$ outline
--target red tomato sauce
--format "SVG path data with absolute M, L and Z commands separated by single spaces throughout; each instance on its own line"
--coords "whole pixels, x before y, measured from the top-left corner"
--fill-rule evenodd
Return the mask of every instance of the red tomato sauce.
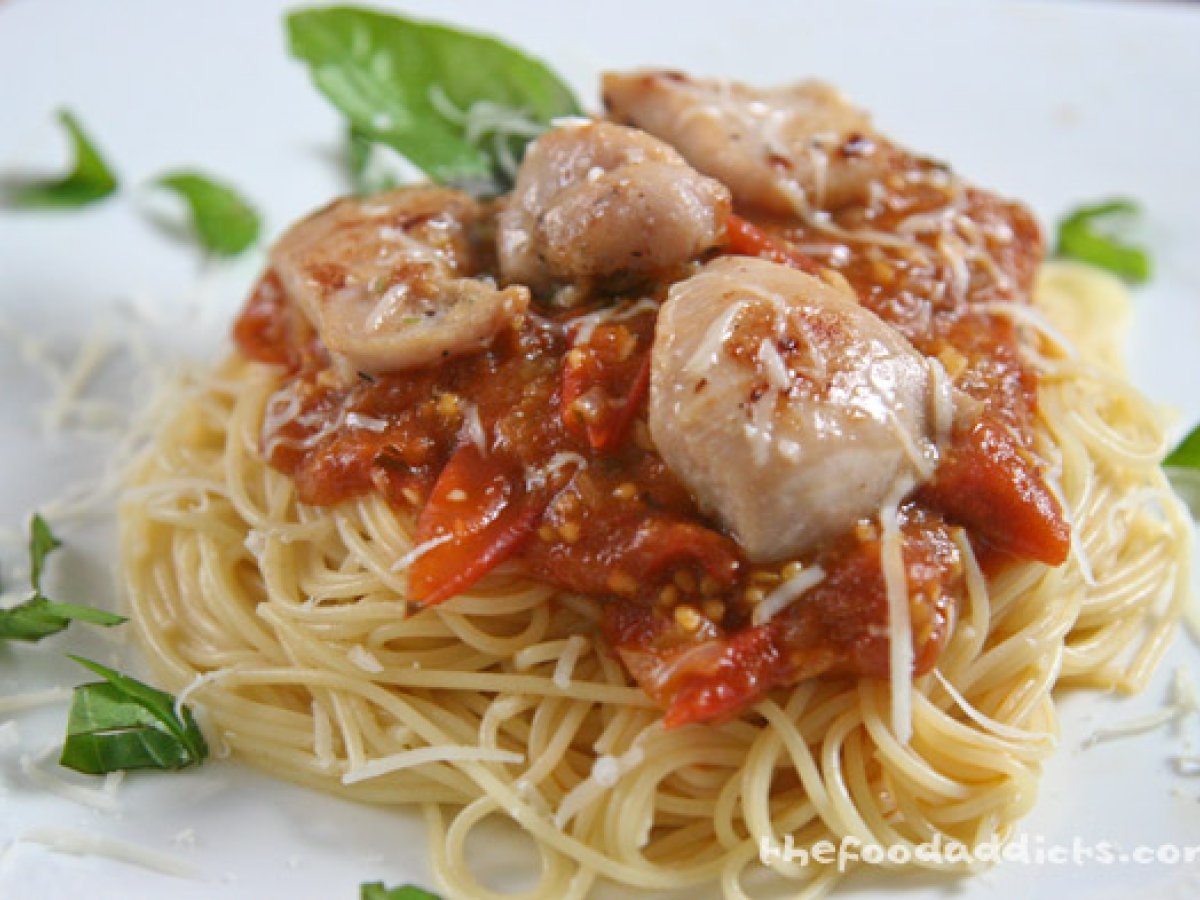
M 515 558 L 539 581 L 597 598 L 603 609 L 603 632 L 636 680 L 667 709 L 668 725 L 720 720 L 739 713 L 772 687 L 819 675 L 888 676 L 887 607 L 876 522 L 867 520 L 802 559 L 754 566 L 695 502 L 654 449 L 645 423 L 648 361 L 656 321 L 653 308 L 598 325 L 580 317 L 617 303 L 665 299 L 668 283 L 567 311 L 527 311 L 483 351 L 446 360 L 435 367 L 383 376 L 335 377 L 324 349 L 269 271 L 250 298 L 233 332 L 246 357 L 280 367 L 280 386 L 268 407 L 262 438 L 267 462 L 294 477 L 301 500 L 325 507 L 374 490 L 416 521 L 418 537 L 454 535 L 421 553 L 410 569 L 411 601 L 428 606 L 461 591 L 501 561 Z M 887 181 L 884 202 L 840 210 L 828 219 L 835 231 L 764 218 L 744 209 L 730 223 L 728 252 L 758 255 L 813 271 L 828 267 L 846 279 L 866 306 L 904 333 L 920 352 L 939 359 L 957 387 L 981 407 L 976 426 L 955 433 L 935 477 L 899 510 L 917 673 L 930 669 L 948 638 L 963 589 L 963 561 L 954 534 L 960 528 L 993 569 L 1017 558 L 1062 563 L 1070 536 L 1031 452 L 1037 377 L 1023 364 L 1012 319 L 990 312 L 990 304 L 1027 301 L 1042 245 L 1037 225 L 1023 208 L 980 191 L 944 185 L 937 165 L 913 158 Z M 754 608 L 798 566 L 821 565 L 825 579 L 767 623 L 754 625 Z M 963 248 L 937 248 L 920 230 L 907 241 L 887 240 L 924 215 L 955 216 Z

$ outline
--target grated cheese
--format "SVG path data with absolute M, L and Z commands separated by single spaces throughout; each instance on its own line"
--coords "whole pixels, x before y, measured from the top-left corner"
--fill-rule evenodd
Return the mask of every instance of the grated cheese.
M 434 548 L 451 540 L 454 536 L 452 532 L 447 532 L 429 539 L 415 546 L 409 551 L 400 557 L 391 567 L 391 571 L 398 572 L 407 570 L 419 558 Z
M 891 492 L 885 499 L 879 512 L 881 534 L 880 555 L 887 596 L 889 631 L 889 665 L 893 732 L 900 744 L 907 744 L 912 735 L 912 673 L 914 657 L 907 581 L 898 518 L 899 504 L 915 485 L 909 476 L 898 479 Z
M 486 433 L 481 421 L 477 405 L 473 403 L 467 402 L 464 414 L 464 429 L 468 438 L 482 454 L 487 452 L 487 442 Z
M 176 717 L 182 721 L 185 702 L 196 690 L 209 682 L 234 672 L 234 668 L 222 668 L 203 673 L 198 673 L 189 684 L 177 694 L 173 709 Z
M 1086 749 L 1100 742 L 1148 733 L 1170 723 L 1179 724 L 1189 715 L 1200 709 L 1200 702 L 1195 685 L 1187 669 L 1179 665 L 1174 672 L 1171 701 L 1161 709 L 1106 727 L 1098 729 L 1083 741 L 1082 747 Z
M 756 626 L 764 624 L 807 592 L 824 580 L 826 573 L 820 565 L 803 568 L 800 572 L 776 587 L 755 606 L 752 616 L 752 624 Z
M 62 745 L 53 745 L 40 753 L 22 755 L 19 762 L 21 771 L 28 780 L 40 788 L 61 798 L 80 805 L 105 812 L 116 812 L 121 808 L 115 796 L 120 779 L 110 781 L 107 777 L 102 788 L 97 789 L 72 782 L 58 774 L 55 770 L 46 768 L 45 763 L 51 756 L 56 757 L 61 753 Z
M 644 750 L 636 743 L 618 757 L 603 755 L 596 758 L 589 776 L 583 780 L 564 796 L 554 816 L 554 824 L 560 829 L 603 795 L 617 785 L 621 777 L 641 765 L 645 758 Z
M 186 861 L 150 848 L 92 833 L 83 833 L 63 828 L 43 827 L 29 830 L 21 835 L 19 840 L 44 846 L 54 851 L 81 856 L 99 856 L 179 878 L 199 879 L 201 870 Z
M 658 304 L 649 298 L 641 298 L 634 302 L 606 308 L 577 317 L 568 324 L 573 330 L 572 346 L 576 346 L 588 343 L 597 326 L 630 319 L 645 312 L 652 312 L 658 310 Z
M 1034 732 L 998 721 L 986 715 L 977 709 L 963 696 L 939 670 L 935 669 L 933 675 L 950 697 L 966 716 L 986 730 L 1001 738 L 1014 742 L 1029 743 L 1027 742 L 1056 744 L 1055 734 L 1048 732 Z
M 342 783 L 347 785 L 382 776 L 411 767 L 442 762 L 493 762 L 505 764 L 521 764 L 525 758 L 523 754 L 499 749 L 456 745 L 437 745 L 410 750 L 368 761 L 363 765 L 342 775 Z
M 14 721 L 7 721 L 0 724 L 0 752 L 18 747 L 20 743 L 20 732 L 18 723 Z
M 13 713 L 70 700 L 72 696 L 72 689 L 63 687 L 57 687 L 42 690 L 0 697 L 0 714 Z

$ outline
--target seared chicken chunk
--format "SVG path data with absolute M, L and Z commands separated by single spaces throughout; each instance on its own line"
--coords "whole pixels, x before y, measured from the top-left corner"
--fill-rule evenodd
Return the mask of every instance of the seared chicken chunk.
M 821 82 L 807 81 L 772 89 L 757 89 L 736 82 L 696 79 L 675 72 L 637 71 L 630 73 L 607 73 L 603 79 L 603 98 L 608 111 L 616 121 L 637 126 L 673 145 L 694 167 L 728 185 L 737 203 L 785 215 L 806 212 L 814 208 L 834 209 L 849 202 L 866 199 L 870 183 L 887 164 L 888 148 L 873 132 L 866 114 L 846 101 L 835 89 Z
M 613 278 L 639 279 L 663 272 L 720 243 L 731 204 L 727 188 L 693 170 L 675 150 L 648 134 L 608 123 L 561 127 L 546 134 L 529 147 L 507 206 L 499 218 L 498 251 L 503 282 L 525 284 L 540 292 L 562 284 L 591 284 Z
M 376 374 L 424 366 L 449 356 L 478 350 L 529 305 L 529 290 L 518 285 L 500 290 L 492 280 L 471 277 L 477 267 L 471 236 L 483 214 L 481 206 L 463 192 L 433 187 L 414 187 L 366 197 L 340 199 L 290 228 L 274 247 L 270 259 L 286 292 L 303 310 L 325 346 L 344 368 Z
M 672 288 L 658 320 L 654 342 L 648 424 L 659 453 L 701 503 L 724 523 L 753 562 L 789 558 L 849 530 L 858 519 L 874 513 L 898 479 L 927 477 L 936 454 L 931 439 L 931 377 L 925 360 L 898 331 L 858 304 L 852 292 L 791 268 L 754 258 L 722 257 Z

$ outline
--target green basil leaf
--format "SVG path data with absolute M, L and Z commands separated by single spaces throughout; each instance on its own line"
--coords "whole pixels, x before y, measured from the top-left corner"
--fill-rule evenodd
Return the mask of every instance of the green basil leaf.
M 1075 210 L 1059 223 L 1058 230 L 1056 255 L 1079 260 L 1107 270 L 1134 283 L 1142 283 L 1149 279 L 1151 272 L 1150 255 L 1143 249 L 1126 242 L 1126 233 L 1140 211 L 1136 202 L 1126 199 L 1117 199 Z
M 31 573 L 30 578 L 32 587 L 35 594 L 41 594 L 41 577 L 44 570 L 45 562 L 50 553 L 62 546 L 61 542 L 53 533 L 43 517 L 35 512 L 30 525 L 29 552 Z
M 155 184 L 176 193 L 188 204 L 194 233 L 205 250 L 221 256 L 234 256 L 245 250 L 257 240 L 260 228 L 260 219 L 255 209 L 231 186 L 196 172 L 182 171 L 167 174 L 155 180 Z
M 118 180 L 73 114 L 62 109 L 57 116 L 70 137 L 74 159 L 72 171 L 61 178 L 11 182 L 7 185 L 2 198 L 4 205 L 19 208 L 70 208 L 83 206 L 107 197 L 117 190 Z
M 1176 493 L 1190 509 L 1194 517 L 1200 519 L 1200 426 L 1196 426 L 1163 461 L 1163 469 Z
M 441 900 L 437 895 L 413 885 L 405 885 L 394 888 L 387 888 L 381 881 L 371 883 L 363 883 L 360 887 L 360 900 Z
M 35 642 L 63 630 L 74 620 L 110 627 L 127 621 L 125 617 L 89 607 L 51 601 L 43 595 L 41 583 L 47 557 L 62 544 L 39 514 L 35 514 L 30 525 L 29 548 L 32 596 L 22 604 L 0 611 L 0 640 L 14 640 Z
M 1167 455 L 1162 464 L 1164 468 L 1184 468 L 1200 470 L 1200 426 L 1196 426 L 1171 453 Z
M 70 624 L 70 618 L 58 614 L 50 608 L 50 602 L 43 597 L 36 596 L 22 604 L 0 611 L 0 640 L 10 640 L 34 642 L 64 630 Z
M 207 745 L 190 711 L 186 706 L 181 709 L 182 717 L 176 714 L 174 697 L 93 661 L 72 655 L 70 658 L 103 677 L 106 681 L 84 684 L 75 689 L 68 722 L 67 736 L 60 760 L 61 765 L 88 774 L 104 774 L 112 771 L 144 768 L 177 769 L 197 764 L 208 756 Z
M 56 603 L 38 594 L 22 604 L 0 611 L 0 640 L 16 640 L 34 642 L 63 630 L 74 620 L 110 627 L 127 622 L 125 617 L 97 609 L 64 603 Z
M 287 16 L 290 53 L 308 65 L 313 81 L 363 138 L 393 147 L 434 180 L 482 193 L 498 192 L 510 184 L 524 147 L 556 117 L 579 114 L 579 105 L 568 87 L 546 65 L 495 39 L 432 23 L 355 8 L 306 9 Z
M 402 183 L 403 179 L 395 166 L 389 166 L 385 157 L 387 152 L 382 145 L 370 139 L 352 127 L 347 132 L 346 158 L 354 191 L 360 195 L 367 195 L 393 189 Z

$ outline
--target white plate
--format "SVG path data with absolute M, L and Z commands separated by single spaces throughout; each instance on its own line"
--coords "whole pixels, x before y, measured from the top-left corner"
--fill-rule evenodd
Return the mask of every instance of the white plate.
M 753 3 L 680 2 L 510 3 L 413 1 L 407 10 L 506 36 L 551 62 L 595 105 L 595 74 L 602 68 L 654 63 L 767 84 L 812 74 L 831 80 L 876 114 L 879 125 L 902 141 L 948 160 L 979 184 L 1028 200 L 1047 224 L 1075 203 L 1123 193 L 1144 203 L 1157 268 L 1153 284 L 1139 291 L 1130 355 L 1135 380 L 1154 398 L 1180 410 L 1180 430 L 1200 417 L 1200 180 L 1200 10 L 1180 4 Z M 75 110 L 124 178 L 123 196 L 80 212 L 0 214 L 0 473 L 0 548 L 6 584 L 21 583 L 19 528 L 26 515 L 102 469 L 113 443 L 71 431 L 48 435 L 41 420 L 54 390 L 8 337 L 13 329 L 42 343 L 49 356 L 66 360 L 98 328 L 120 339 L 141 328 L 130 306 L 176 326 L 167 356 L 210 359 L 220 352 L 228 323 L 261 261 L 261 254 L 215 269 L 199 267 L 194 248 L 172 241 L 147 223 L 140 185 L 167 169 L 196 165 L 240 185 L 263 209 L 270 234 L 344 187 L 330 159 L 340 138 L 339 120 L 284 51 L 278 2 L 193 3 L 8 0 L 0 5 L 0 172 L 51 170 L 64 156 L 52 111 L 63 105 Z M 217 761 L 189 774 L 130 776 L 118 794 L 119 812 L 85 810 L 32 784 L 18 760 L 62 737 L 65 703 L 19 716 L 20 747 L 0 750 L 0 896 L 354 898 L 361 880 L 430 882 L 418 816 L 356 807 Z M 1023 826 L 1031 847 L 1053 844 L 1200 845 L 1200 779 L 1173 774 L 1172 757 L 1195 752 L 1200 725 L 1080 749 L 1098 721 L 1122 720 L 1161 706 L 1173 666 L 1200 662 L 1195 646 L 1181 638 L 1149 692 L 1134 701 L 1072 696 L 1064 705 L 1062 747 L 1045 774 L 1038 806 Z M 1005 865 L 963 884 L 935 878 L 859 880 L 848 893 L 901 885 L 914 897 L 1187 896 L 1200 892 L 1196 865 Z M 0 648 L 0 695 L 83 680 L 61 653 L 77 649 L 137 670 L 136 651 L 77 626 L 39 646 Z M 104 509 L 89 521 L 62 526 L 72 548 L 55 561 L 53 584 L 61 595 L 104 603 L 111 599 L 112 519 Z M 197 880 L 172 878 L 111 861 L 62 855 L 25 839 L 50 827 L 135 842 L 194 866 Z M 126 396 L 131 367 L 110 359 L 88 396 Z

